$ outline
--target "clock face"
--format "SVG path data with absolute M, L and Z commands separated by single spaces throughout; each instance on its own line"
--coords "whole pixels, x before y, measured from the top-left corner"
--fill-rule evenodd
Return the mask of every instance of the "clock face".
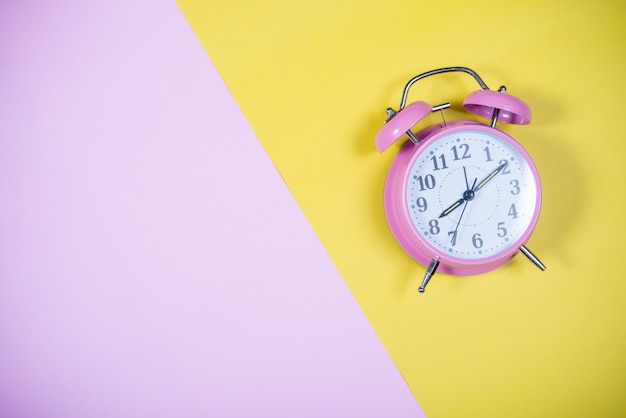
M 497 256 L 513 247 L 531 227 L 538 208 L 538 185 L 532 161 L 523 150 L 510 139 L 497 130 L 483 130 L 463 129 L 438 134 L 423 143 L 410 168 L 406 190 L 407 209 L 412 222 L 422 240 L 443 256 L 467 260 L 479 260 Z

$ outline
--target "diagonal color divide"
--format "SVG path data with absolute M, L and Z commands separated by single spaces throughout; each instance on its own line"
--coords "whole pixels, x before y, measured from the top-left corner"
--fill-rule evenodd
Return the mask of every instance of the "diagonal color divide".
M 225 1 L 177 0 L 180 7 L 338 269 L 425 411 L 432 417 L 626 416 L 626 404 L 620 395 L 626 392 L 626 313 L 623 308 L 626 224 L 620 211 L 605 209 L 621 207 L 626 171 L 621 169 L 626 149 L 621 121 L 626 103 L 626 25 L 626 9 L 614 1 L 582 2 L 571 8 L 561 3 L 532 0 L 525 3 L 453 0 L 445 2 L 412 2 L 404 0 L 307 0 Z M 545 275 L 521 257 L 494 272 L 476 277 L 435 276 L 426 295 L 416 295 L 425 270 L 400 250 L 386 225 L 382 202 L 384 179 L 398 147 L 377 154 L 373 143 L 389 105 L 397 108 L 403 86 L 413 76 L 431 69 L 461 65 L 477 70 L 492 89 L 505 83 L 509 92 L 527 102 L 534 113 L 532 125 L 502 128 L 523 144 L 537 164 L 544 188 L 544 204 L 538 226 L 529 245 L 549 267 Z M 446 76 L 417 83 L 408 100 L 424 100 L 432 105 L 453 102 L 447 120 L 469 117 L 460 108 L 465 96 L 479 87 L 474 81 L 460 76 Z M 439 115 L 433 115 L 416 128 L 441 122 Z
M 0 416 L 11 417 L 420 417 L 423 413 L 325 252 L 174 2 L 137 0 L 93 3 L 65 0 L 52 6 L 32 1 L 2 2 L 0 15 L 0 323 Z

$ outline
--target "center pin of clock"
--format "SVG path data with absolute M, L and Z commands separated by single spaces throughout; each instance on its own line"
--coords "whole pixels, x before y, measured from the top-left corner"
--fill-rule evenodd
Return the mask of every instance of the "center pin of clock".
M 466 190 L 463 194 L 463 199 L 466 201 L 470 201 L 474 199 L 475 197 L 475 192 L 472 190 Z

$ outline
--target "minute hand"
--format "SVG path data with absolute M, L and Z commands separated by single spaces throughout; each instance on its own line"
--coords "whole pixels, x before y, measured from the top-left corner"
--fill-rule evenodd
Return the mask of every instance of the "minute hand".
M 482 188 L 498 174 L 509 164 L 505 162 L 499 166 L 487 176 L 479 183 L 471 190 L 475 192 Z

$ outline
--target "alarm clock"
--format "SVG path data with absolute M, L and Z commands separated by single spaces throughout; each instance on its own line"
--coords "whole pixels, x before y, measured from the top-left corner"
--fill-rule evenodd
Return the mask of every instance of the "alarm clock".
M 405 87 L 398 111 L 387 108 L 387 119 L 375 139 L 376 150 L 383 152 L 398 140 L 405 138 L 406 142 L 391 165 L 384 187 L 384 208 L 390 230 L 403 250 L 427 269 L 418 291 L 422 293 L 435 272 L 463 276 L 485 273 L 503 265 L 521 252 L 541 270 L 547 268 L 526 246 L 538 220 L 542 199 L 541 183 L 536 167 L 526 150 L 508 134 L 496 127 L 498 122 L 506 124 L 528 124 L 531 120 L 531 110 L 523 101 L 508 94 L 504 85 L 497 90 L 490 90 L 476 72 L 466 67 L 450 67 L 429 71 L 412 78 Z M 415 83 L 427 77 L 450 72 L 466 73 L 473 77 L 481 88 L 467 96 L 463 103 L 463 109 L 490 121 L 486 123 L 469 120 L 446 121 L 444 110 L 450 107 L 449 103 L 432 106 L 422 100 L 406 105 L 409 90 Z M 443 122 L 414 133 L 411 128 L 431 112 L 441 112 Z

